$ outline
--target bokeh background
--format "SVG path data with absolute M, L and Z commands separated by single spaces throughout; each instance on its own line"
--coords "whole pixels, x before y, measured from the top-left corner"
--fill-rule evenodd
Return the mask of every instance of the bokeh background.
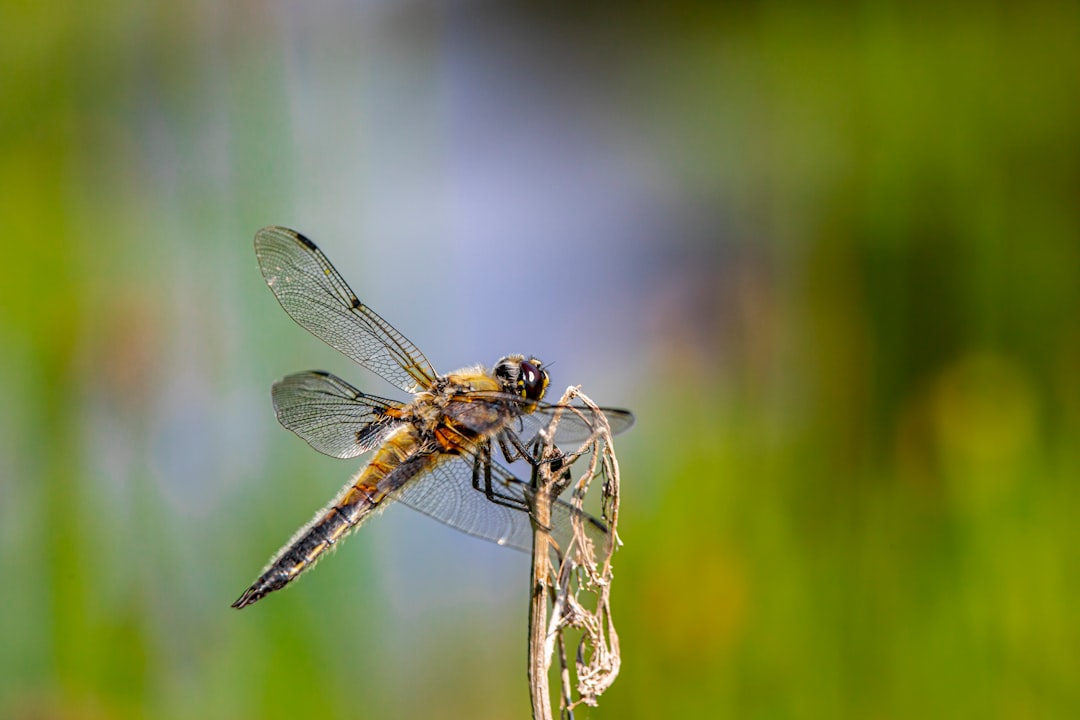
M 272 380 L 298 369 L 327 368 L 378 394 L 394 392 L 291 323 L 262 284 L 250 240 L 261 225 L 290 224 L 316 239 L 362 297 L 447 370 L 519 350 L 553 361 L 554 389 L 578 382 L 599 403 L 634 408 L 640 422 L 617 444 L 623 468 L 622 538 L 613 601 L 624 653 L 621 677 L 589 717 L 885 718 L 1063 718 L 1080 716 L 1080 128 L 1080 6 L 1068 2 L 895 4 L 671 3 L 656 11 L 622 3 L 350 2 L 3 3 L 0 110 L 0 378 L 0 718 L 526 717 L 525 659 L 528 558 L 460 535 L 403 508 L 387 512 L 291 589 L 238 614 L 228 607 L 278 546 L 346 481 L 357 465 L 323 458 L 275 424 L 268 394 Z

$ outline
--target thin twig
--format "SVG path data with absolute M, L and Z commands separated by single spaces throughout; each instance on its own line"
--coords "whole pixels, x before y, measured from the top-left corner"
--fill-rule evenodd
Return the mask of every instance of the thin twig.
M 530 592 L 529 641 L 529 661 L 528 672 L 534 720 L 552 720 L 548 680 L 550 656 L 544 652 L 547 629 L 547 579 L 549 572 L 549 546 L 550 538 L 544 527 L 550 526 L 550 504 L 545 487 L 537 490 L 535 510 L 537 525 L 534 535 Z

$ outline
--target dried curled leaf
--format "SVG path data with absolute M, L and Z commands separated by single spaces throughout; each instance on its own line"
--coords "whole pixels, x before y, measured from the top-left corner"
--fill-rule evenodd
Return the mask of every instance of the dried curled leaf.
M 538 455 L 544 461 L 535 468 L 533 480 L 540 503 L 573 485 L 570 503 L 582 511 L 585 498 L 596 480 L 601 481 L 601 511 L 611 533 L 605 547 L 596 547 L 586 533 L 580 517 L 575 516 L 573 538 L 568 547 L 552 549 L 547 533 L 537 527 L 534 543 L 533 589 L 530 642 L 530 675 L 535 717 L 551 717 L 546 677 L 556 646 L 559 651 L 561 687 L 560 708 L 565 716 L 579 703 L 595 706 L 600 695 L 611 686 L 618 674 L 621 660 L 618 638 L 610 606 L 610 593 L 613 576 L 611 562 L 614 551 L 621 543 L 617 531 L 619 496 L 619 467 L 614 452 L 611 428 L 602 411 L 576 387 L 570 387 L 558 404 L 567 408 L 562 415 L 574 413 L 575 402 L 590 412 L 575 413 L 593 426 L 590 436 L 571 452 L 564 451 L 552 442 L 562 416 L 557 414 L 542 434 Z M 566 651 L 566 632 L 572 629 L 581 633 L 575 654 L 576 700 L 571 685 L 571 674 Z M 574 482 L 571 471 L 580 468 L 581 475 Z M 551 600 L 550 616 L 547 611 L 549 592 Z

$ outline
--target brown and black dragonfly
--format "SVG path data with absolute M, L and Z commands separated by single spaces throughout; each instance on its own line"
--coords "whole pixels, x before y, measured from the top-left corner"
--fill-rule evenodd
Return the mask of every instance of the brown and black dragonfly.
M 466 533 L 528 552 L 532 544 L 534 495 L 529 483 L 520 480 L 492 458 L 496 446 L 509 463 L 520 458 L 536 465 L 534 450 L 542 429 L 559 413 L 555 443 L 589 439 L 597 419 L 587 408 L 542 403 L 550 379 L 541 361 L 514 354 L 500 359 L 491 370 L 479 365 L 440 376 L 412 343 L 359 300 L 322 252 L 304 235 L 283 227 L 266 227 L 255 235 L 255 251 L 264 279 L 284 309 L 299 324 L 336 349 L 414 397 L 408 404 L 367 394 L 325 371 L 308 371 L 287 376 L 272 386 L 272 399 L 279 422 L 318 451 L 337 458 L 351 458 L 374 450 L 369 462 L 313 520 L 299 530 L 232 607 L 243 608 L 290 583 L 357 526 L 395 500 Z M 549 531 L 556 544 L 569 542 L 576 520 L 596 544 L 611 541 L 605 523 L 553 498 Z M 625 410 L 603 409 L 613 433 L 621 432 L 633 425 L 633 415 Z

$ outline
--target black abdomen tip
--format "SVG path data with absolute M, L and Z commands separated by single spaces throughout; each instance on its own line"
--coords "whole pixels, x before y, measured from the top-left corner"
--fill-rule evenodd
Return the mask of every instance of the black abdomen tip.
M 241 609 L 250 605 L 264 597 L 266 593 L 261 591 L 254 585 L 248 589 L 230 606 L 237 609 Z

